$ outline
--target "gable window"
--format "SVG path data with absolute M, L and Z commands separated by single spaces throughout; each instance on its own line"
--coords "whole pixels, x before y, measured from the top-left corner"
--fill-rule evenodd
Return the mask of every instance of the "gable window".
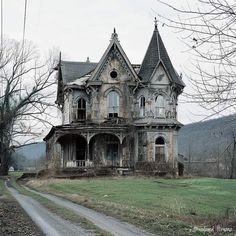
M 78 100 L 77 113 L 77 119 L 80 120 L 85 120 L 86 118 L 86 103 L 85 99 L 81 98 Z
M 155 116 L 158 117 L 165 117 L 165 104 L 164 97 L 162 95 L 158 95 L 155 100 L 155 114 L 156 112 Z
M 110 72 L 110 77 L 113 79 L 117 78 L 118 75 L 116 71 L 114 70 Z
M 164 137 L 158 137 L 155 141 L 155 160 L 156 162 L 165 163 L 165 142 L 163 138 Z
M 119 94 L 117 92 L 113 91 L 111 91 L 108 95 L 108 117 L 112 118 L 113 117 L 118 117 L 119 109 Z
M 142 95 L 139 102 L 140 110 L 140 117 L 144 117 L 145 115 L 145 97 L 143 96 Z

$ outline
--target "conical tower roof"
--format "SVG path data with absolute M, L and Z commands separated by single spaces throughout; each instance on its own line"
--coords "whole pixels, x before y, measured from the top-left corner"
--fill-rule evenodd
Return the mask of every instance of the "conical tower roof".
M 157 24 L 155 24 L 155 28 L 149 45 L 140 69 L 139 74 L 140 77 L 143 82 L 146 82 L 150 80 L 152 75 L 154 72 L 156 67 L 160 64 L 161 62 L 169 76 L 172 81 L 180 85 L 185 86 L 185 85 L 180 77 L 175 70 L 172 64 L 165 47 L 157 27 Z

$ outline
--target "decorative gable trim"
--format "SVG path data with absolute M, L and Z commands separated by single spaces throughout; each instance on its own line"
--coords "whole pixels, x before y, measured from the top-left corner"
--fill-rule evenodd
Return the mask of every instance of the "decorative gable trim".
M 122 66 L 131 78 L 133 77 L 136 81 L 140 81 L 130 62 L 128 58 L 122 48 L 120 44 L 116 33 L 114 29 L 114 33 L 113 32 L 112 37 L 109 45 L 98 64 L 96 68 L 92 74 L 89 80 L 89 81 L 93 81 L 97 80 L 105 68 L 108 63 L 112 60 L 112 52 L 117 57 L 120 62 Z
M 166 74 L 167 74 L 168 79 L 172 82 L 174 82 L 169 73 L 162 60 L 160 59 L 155 68 L 148 81 L 149 82 L 151 82 L 158 69 L 159 66 L 162 65 Z

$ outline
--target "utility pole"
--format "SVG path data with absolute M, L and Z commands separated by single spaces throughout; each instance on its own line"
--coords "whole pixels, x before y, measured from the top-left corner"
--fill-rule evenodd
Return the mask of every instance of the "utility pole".
M 3 49 L 3 0 L 1 0 L 1 46 L 0 53 L 2 57 Z M 3 94 L 3 81 L 0 81 L 1 84 L 0 89 L 0 96 L 4 95 Z
M 3 47 L 3 0 L 1 0 L 1 51 Z

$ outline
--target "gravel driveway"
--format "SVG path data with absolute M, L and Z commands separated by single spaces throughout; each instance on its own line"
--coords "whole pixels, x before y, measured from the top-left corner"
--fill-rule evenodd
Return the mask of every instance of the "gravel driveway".
M 12 195 L 19 203 L 22 207 L 35 223 L 42 231 L 45 235 L 52 236 L 79 236 L 77 235 L 85 236 L 90 235 L 92 234 L 88 232 L 77 225 L 72 224 L 53 213 L 52 213 L 40 204 L 35 200 L 30 197 L 20 194 L 14 188 L 10 187 L 6 185 L 6 186 Z
M 39 192 L 25 187 L 28 190 L 33 192 L 54 202 L 54 203 L 71 210 L 73 211 L 80 216 L 81 216 L 87 219 L 102 229 L 107 231 L 111 233 L 116 236 L 148 236 L 152 235 L 130 224 L 123 222 L 120 221 L 112 217 L 107 216 L 101 213 L 99 213 L 93 210 L 77 204 L 71 202 L 62 198 L 49 194 Z

